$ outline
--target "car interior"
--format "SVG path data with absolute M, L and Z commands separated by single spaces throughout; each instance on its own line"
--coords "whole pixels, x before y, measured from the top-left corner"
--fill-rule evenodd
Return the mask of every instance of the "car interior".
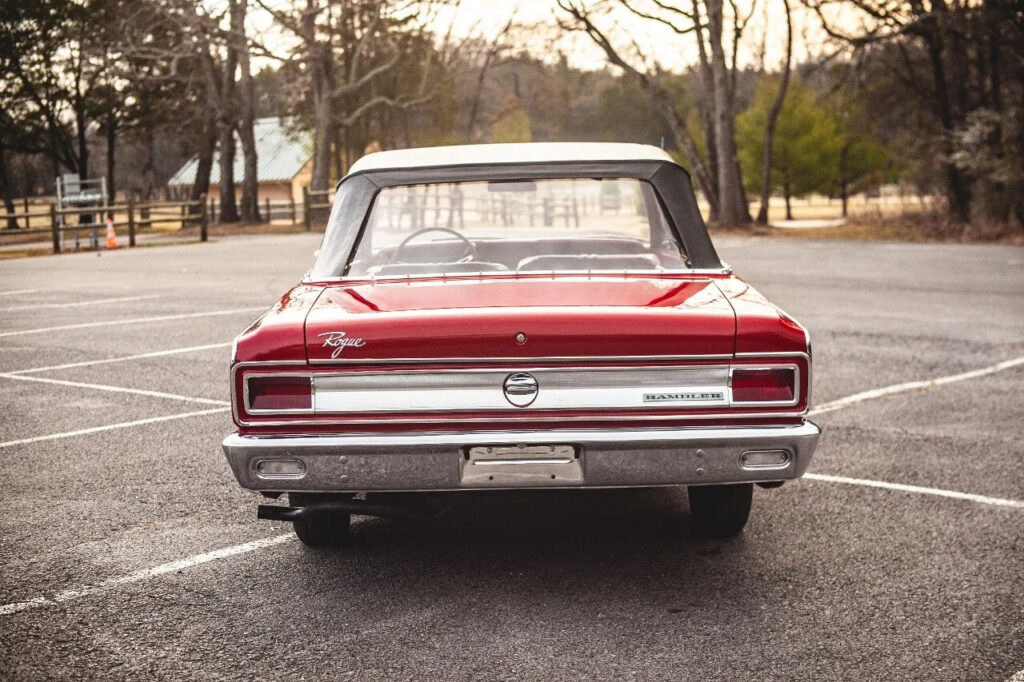
M 624 238 L 480 239 L 470 240 L 460 236 L 418 243 L 409 238 L 398 246 L 383 248 L 371 259 L 353 262 L 347 271 L 349 275 L 390 276 L 492 272 L 610 271 L 648 271 L 684 269 L 688 267 L 684 256 L 674 242 L 653 249 L 644 241 Z M 453 232 L 447 228 L 428 228 L 420 232 Z

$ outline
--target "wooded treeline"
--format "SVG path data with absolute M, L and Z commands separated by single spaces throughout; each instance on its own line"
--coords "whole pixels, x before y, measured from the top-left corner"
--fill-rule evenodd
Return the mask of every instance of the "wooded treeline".
M 824 193 L 843 199 L 885 180 L 944 197 L 950 218 L 1024 224 L 1024 10 L 1013 0 L 906 2 L 883 0 L 596 0 L 552 0 L 552 25 L 523 27 L 512 17 L 491 17 L 467 35 L 453 33 L 447 22 L 452 5 L 384 0 L 227 0 L 205 4 L 188 0 L 40 0 L 5 4 L 0 11 L 0 190 L 10 213 L 14 196 L 51 192 L 57 174 L 106 175 L 109 188 L 149 197 L 185 159 L 199 158 L 193 197 L 206 192 L 218 148 L 221 222 L 260 220 L 253 121 L 260 116 L 285 116 L 312 139 L 312 190 L 327 189 L 365 149 L 473 142 L 545 140 L 613 140 L 664 144 L 689 168 L 714 220 L 731 225 L 767 220 L 767 196 Z M 572 55 L 527 53 L 525 35 L 551 30 L 551 44 L 573 33 L 595 49 L 599 59 L 582 69 Z M 812 26 L 827 36 L 814 50 L 793 51 L 797 28 Z M 657 27 L 666 38 L 656 47 L 635 38 L 636 26 Z M 656 61 L 670 49 L 693 65 L 672 72 Z M 234 155 L 244 158 L 242 177 L 234 178 Z

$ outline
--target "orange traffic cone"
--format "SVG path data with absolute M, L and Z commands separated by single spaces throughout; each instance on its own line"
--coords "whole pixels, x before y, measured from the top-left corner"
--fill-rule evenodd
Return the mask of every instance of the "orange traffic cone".
M 106 247 L 109 249 L 114 249 L 118 248 L 118 243 L 113 224 L 113 219 L 109 216 L 106 221 Z

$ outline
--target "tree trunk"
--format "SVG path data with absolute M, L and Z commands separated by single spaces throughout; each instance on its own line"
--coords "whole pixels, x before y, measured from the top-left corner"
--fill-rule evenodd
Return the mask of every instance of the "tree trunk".
M 195 202 L 204 195 L 208 195 L 213 162 L 213 158 L 217 142 L 216 120 L 215 113 L 211 107 L 207 107 L 202 123 L 200 134 L 196 177 L 191 190 L 190 199 Z
M 14 204 L 13 189 L 9 177 L 9 171 L 7 161 L 7 156 L 4 147 L 0 145 L 0 192 L 2 192 L 5 209 L 5 212 L 9 214 L 14 213 L 16 209 Z M 18 229 L 18 222 L 14 217 L 8 217 L 6 223 L 6 229 Z
M 731 93 L 729 70 L 722 43 L 723 19 L 723 0 L 707 0 L 709 40 L 711 48 L 711 58 L 712 74 L 715 90 L 713 99 L 715 123 L 716 147 L 719 166 L 718 181 L 719 214 L 721 222 L 731 226 L 742 225 L 751 222 L 749 210 L 740 172 L 734 130 L 735 118 Z
M 79 177 L 82 181 L 88 179 L 88 149 L 86 129 L 87 123 L 84 100 L 76 102 L 76 132 L 78 144 L 78 154 L 79 164 L 78 169 Z
M 848 217 L 848 194 L 849 186 L 847 182 L 840 180 L 840 191 L 842 207 L 842 212 L 841 214 L 844 219 Z
M 333 109 L 328 96 L 324 96 L 316 103 L 313 160 L 311 175 L 311 190 L 316 191 L 327 191 L 329 184 L 331 156 L 334 124 Z
M 228 122 L 222 121 L 220 125 L 219 140 L 219 169 L 220 181 L 219 185 L 220 201 L 220 222 L 225 223 L 239 222 L 239 218 L 235 194 L 234 162 L 235 154 L 234 128 Z
M 116 143 L 117 124 L 115 119 L 112 115 L 108 120 L 105 128 L 106 144 L 106 171 L 108 196 L 110 197 L 110 203 L 116 203 L 115 169 Z
M 720 211 L 720 196 L 713 177 L 709 173 L 707 168 L 701 159 L 693 139 L 689 132 L 685 122 L 666 91 L 642 74 L 634 72 L 668 122 L 676 143 L 686 156 L 691 171 L 698 181 L 698 185 L 710 205 L 710 216 L 718 216 Z
M 241 217 L 244 222 L 260 222 L 258 191 L 258 161 L 254 130 L 254 89 L 251 71 L 249 50 L 245 33 L 245 19 L 247 0 L 231 0 L 230 7 L 232 38 L 238 58 L 240 78 L 240 109 L 239 134 L 244 160 L 244 171 L 241 204 Z
M 699 0 L 692 0 L 695 34 L 698 50 L 699 64 L 699 72 L 704 92 L 704 102 L 701 113 L 708 169 L 708 173 L 715 187 L 716 200 L 711 206 L 709 213 L 709 219 L 714 222 L 719 220 L 717 193 L 717 179 L 719 175 L 719 164 L 715 129 L 714 102 L 715 85 L 710 62 L 705 43 L 704 32 L 706 28 L 700 20 L 701 12 Z
M 783 187 L 785 201 L 786 215 L 786 220 L 790 221 L 793 220 L 793 216 L 791 208 L 791 200 L 790 185 L 788 178 L 784 180 Z
M 773 142 L 777 120 L 783 106 L 789 81 L 792 49 L 792 25 L 791 14 L 788 0 L 783 0 L 787 23 L 787 37 L 785 58 L 782 73 L 782 77 L 775 100 L 767 118 L 764 138 L 760 200 L 760 205 L 756 222 L 761 225 L 767 225 L 771 185 L 771 167 Z M 844 204 L 844 218 L 845 216 L 845 202 Z
M 226 53 L 224 68 L 221 77 L 218 118 L 220 192 L 220 222 L 225 223 L 238 222 L 239 218 L 235 190 L 234 162 L 235 156 L 235 79 L 238 56 L 233 44 L 229 44 Z
M 152 199 L 155 187 L 155 165 L 154 161 L 155 153 L 155 136 L 151 125 L 147 125 L 143 130 L 142 139 L 144 151 L 144 160 L 141 172 L 142 178 L 142 197 L 146 199 Z
M 958 122 L 951 105 L 943 61 L 943 44 L 941 38 L 937 33 L 937 28 L 925 35 L 931 68 L 936 102 L 939 117 L 943 127 L 943 139 L 944 153 L 941 163 L 947 186 L 946 194 L 951 214 L 957 221 L 967 223 L 970 218 L 970 206 L 971 196 L 968 181 L 952 159 L 953 153 L 953 135 Z
M 315 122 L 314 127 L 313 154 L 310 187 L 312 191 L 322 192 L 328 189 L 330 174 L 331 146 L 335 124 L 334 112 L 332 101 L 333 84 L 331 74 L 329 50 L 317 40 L 316 17 L 320 10 L 317 0 L 307 0 L 307 11 L 303 14 L 301 26 L 313 101 Z

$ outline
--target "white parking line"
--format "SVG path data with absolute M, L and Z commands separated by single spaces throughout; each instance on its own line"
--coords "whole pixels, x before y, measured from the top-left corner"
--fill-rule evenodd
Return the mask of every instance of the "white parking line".
M 118 357 L 39 367 L 17 370 L 5 374 L 10 375 L 18 375 L 91 366 L 96 365 L 159 357 L 215 349 L 232 347 L 232 342 L 217 343 L 172 349 Z
M 0 449 L 39 442 L 61 439 L 150 424 L 155 423 L 189 418 L 220 413 L 229 411 L 228 406 L 185 413 L 181 413 L 93 427 L 66 432 L 33 437 L 5 442 L 0 442 Z
M 121 302 L 145 300 L 159 298 L 159 294 L 152 295 L 130 296 L 61 303 L 41 303 L 0 308 L 0 312 L 6 312 L 22 310 L 32 310 L 42 308 L 64 308 Z
M 858 393 L 819 405 L 808 412 L 809 416 L 825 413 L 847 407 L 862 402 L 905 392 L 925 389 L 946 384 L 977 378 L 1024 365 L 1024 357 L 1019 357 L 979 369 L 928 380 L 908 382 L 870 390 Z
M 1003 498 L 999 498 L 948 490 L 865 479 L 844 477 L 824 474 L 806 473 L 803 478 L 827 482 L 863 486 L 896 491 L 936 496 L 961 500 L 990 505 L 1024 509 L 1024 501 Z
M 110 392 L 123 393 L 190 402 L 211 405 L 230 406 L 230 401 L 202 398 L 169 393 L 109 385 L 69 381 L 49 378 L 0 373 L 0 378 L 12 380 L 41 383 Z
M 38 292 L 40 290 L 34 289 L 25 289 L 21 290 L 0 291 L 0 296 L 4 296 L 25 294 Z
M 138 582 L 212 561 L 280 544 L 291 540 L 294 536 L 289 533 L 209 552 L 111 579 L 89 586 L 63 591 L 52 597 L 36 597 L 26 601 L 16 602 L 0 606 L 0 616 L 89 596 L 116 586 Z M 814 414 L 836 410 L 864 401 L 898 393 L 984 376 L 1024 364 L 1024 358 L 1017 358 L 981 369 L 931 380 L 905 383 L 864 392 L 824 404 L 809 413 Z M 969 493 L 865 479 L 852 478 L 823 474 L 807 473 L 804 478 L 826 482 L 863 486 L 909 493 L 932 495 L 995 506 L 1024 509 L 1024 501 L 978 495 Z M 135 421 L 65 433 L 0 443 L 0 448 L 58 438 L 62 438 L 145 424 L 227 411 L 225 407 L 214 409 Z M 1012 682 L 1017 682 L 1015 674 Z
M 111 588 L 135 583 L 200 565 L 217 560 L 279 545 L 293 540 L 295 536 L 291 532 L 251 542 L 219 549 L 170 562 L 122 576 L 111 578 L 95 584 L 62 591 L 50 597 L 37 597 L 24 601 L 10 603 L 0 606 L 0 616 L 13 614 L 30 609 L 57 604 L 92 595 Z
M 0 337 L 4 337 L 86 328 L 154 322 L 205 317 L 255 312 L 265 310 L 265 307 L 252 307 L 195 313 L 169 315 L 85 323 L 74 324 L 5 332 L 0 333 Z

